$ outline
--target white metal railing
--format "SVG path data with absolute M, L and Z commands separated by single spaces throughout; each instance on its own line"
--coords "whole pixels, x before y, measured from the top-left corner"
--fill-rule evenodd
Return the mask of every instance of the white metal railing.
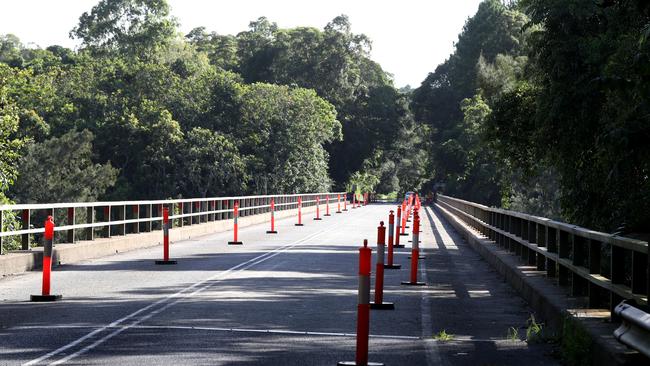
M 54 231 L 68 234 L 55 236 L 56 243 L 73 243 L 78 240 L 94 240 L 96 235 L 103 237 L 161 230 L 163 205 L 169 209 L 173 226 L 182 226 L 222 220 L 232 219 L 234 214 L 234 203 L 239 202 L 238 215 L 242 217 L 270 212 L 270 203 L 273 198 L 276 211 L 298 208 L 298 199 L 302 199 L 302 207 L 314 206 L 318 198 L 324 205 L 329 197 L 330 204 L 336 204 L 339 197 L 342 203 L 346 196 L 345 192 L 321 193 L 219 197 L 164 200 L 115 201 L 67 203 L 30 204 L 0 205 L 0 254 L 5 252 L 3 242 L 20 237 L 21 250 L 29 250 L 35 241 L 31 236 L 40 236 L 44 231 L 43 223 L 46 216 L 53 215 L 57 224 Z M 6 225 L 11 222 L 16 225 Z

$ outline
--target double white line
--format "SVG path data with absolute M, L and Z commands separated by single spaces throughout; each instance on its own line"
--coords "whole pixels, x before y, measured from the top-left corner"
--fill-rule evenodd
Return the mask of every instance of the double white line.
M 330 225 L 330 226 L 289 244 L 280 247 L 239 264 L 225 271 L 195 283 L 167 297 L 161 299 L 107 325 L 96 329 L 72 342 L 37 358 L 23 364 L 23 366 L 30 366 L 44 363 L 53 366 L 63 364 L 89 351 L 126 330 L 136 326 L 184 299 L 191 297 L 207 289 L 212 286 L 217 282 L 226 279 L 229 275 L 243 271 L 270 259 L 283 252 L 307 241 L 315 238 L 323 234 L 336 225 Z M 44 362 L 57 355 L 90 339 L 109 329 L 116 329 L 111 332 L 80 349 L 54 362 Z M 128 321 L 132 321 L 126 325 L 121 325 Z

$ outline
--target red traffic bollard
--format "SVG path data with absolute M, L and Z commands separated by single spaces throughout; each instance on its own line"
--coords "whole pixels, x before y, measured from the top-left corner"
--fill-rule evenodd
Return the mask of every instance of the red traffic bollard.
M 410 281 L 406 281 L 402 282 L 402 285 L 422 286 L 427 284 L 423 282 L 418 282 L 417 279 L 418 264 L 419 252 L 419 216 L 415 214 L 414 218 L 413 231 L 412 235 L 413 235 L 412 249 L 411 258 Z
M 395 233 L 394 248 L 403 248 L 406 246 L 400 244 L 400 235 L 401 225 L 402 217 L 401 219 L 402 212 L 402 208 L 398 204 L 397 210 L 396 229 Z
M 347 206 L 347 192 L 346 195 L 344 197 L 344 207 L 342 211 L 348 211 Z
M 62 299 L 62 295 L 54 295 L 50 294 L 51 270 L 53 249 L 54 229 L 55 225 L 52 216 L 48 216 L 44 224 L 45 228 L 44 236 L 43 257 L 42 280 L 42 291 L 41 295 L 30 295 L 30 301 L 35 302 L 48 302 L 60 300 Z
M 371 303 L 371 309 L 384 310 L 394 310 L 395 308 L 394 303 L 383 302 L 384 267 L 385 244 L 386 228 L 381 220 L 380 225 L 377 229 L 378 231 L 377 246 L 376 265 L 374 303 Z
M 400 269 L 402 265 L 398 264 L 394 264 L 394 246 L 395 248 L 394 241 L 394 229 L 395 219 L 394 214 L 392 209 L 389 214 L 388 237 L 388 250 L 387 261 L 388 263 L 384 265 L 384 269 Z M 397 241 L 399 241 L 399 236 L 396 236 Z
M 229 241 L 228 244 L 231 245 L 240 245 L 244 244 L 240 241 L 238 241 L 238 222 L 239 206 L 239 202 L 235 200 L 233 209 L 234 215 L 234 237 L 233 241 Z
M 270 220 L 271 224 L 271 229 L 265 232 L 268 234 L 277 234 L 277 232 L 275 229 L 275 220 L 274 215 L 275 205 L 274 200 L 275 199 L 271 198 L 270 205 L 270 210 L 271 216 Z
M 331 216 L 330 213 L 329 199 L 329 195 L 327 195 L 326 198 L 326 212 L 324 216 Z
M 356 354 L 355 361 L 345 361 L 336 363 L 339 366 L 383 366 L 383 363 L 378 363 L 368 362 L 369 330 L 370 304 L 370 286 L 371 264 L 371 249 L 367 247 L 368 242 L 364 239 L 364 246 L 359 249 L 359 272 L 357 328 L 356 347 Z
M 297 206 L 298 212 L 298 223 L 295 224 L 295 226 L 304 226 L 302 223 L 302 217 L 301 213 L 302 203 L 302 197 L 298 197 L 298 208 Z
M 320 216 L 320 199 L 318 195 L 316 198 L 316 217 L 312 220 L 322 220 L 322 218 Z
M 336 213 L 338 214 L 342 213 L 341 211 L 340 198 L 340 194 L 338 194 L 337 197 L 337 209 Z
M 353 193 L 352 198 L 352 209 L 356 209 L 357 208 L 356 205 L 356 193 Z
M 414 211 L 414 220 L 417 220 L 418 224 L 418 230 L 420 226 L 419 224 L 420 222 L 419 216 L 419 212 L 418 211 Z M 418 257 L 418 259 L 423 259 L 427 258 L 423 255 L 421 253 Z M 423 231 L 419 230 L 418 231 L 418 241 L 419 239 L 419 233 Z M 412 256 L 408 256 L 408 259 L 411 259 Z M 414 233 L 415 231 L 415 226 L 414 228 Z M 412 242 L 411 240 L 410 242 Z
M 169 231 L 170 227 L 169 220 L 169 210 L 166 206 L 163 209 L 163 260 L 156 260 L 154 264 L 161 265 L 172 265 L 177 264 L 177 261 L 169 259 Z

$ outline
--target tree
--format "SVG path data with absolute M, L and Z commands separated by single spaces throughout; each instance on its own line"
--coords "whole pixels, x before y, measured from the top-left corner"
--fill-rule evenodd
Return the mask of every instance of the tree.
M 105 191 L 115 183 L 118 171 L 109 164 L 96 164 L 92 162 L 92 144 L 93 136 L 88 130 L 79 132 L 71 131 L 60 137 L 55 137 L 41 143 L 31 143 L 27 145 L 25 153 L 19 164 L 19 176 L 16 183 L 11 189 L 11 196 L 21 203 L 70 202 L 96 201 Z
M 18 107 L 10 97 L 8 85 L 10 80 L 14 75 L 6 65 L 0 64 L 0 202 L 6 203 L 6 199 L 4 193 L 13 183 L 17 176 L 17 165 L 19 157 L 19 152 L 25 140 L 16 137 L 19 125 L 19 120 Z
M 90 12 L 86 12 L 79 18 L 79 24 L 70 33 L 70 37 L 80 39 L 84 47 L 97 55 L 117 53 L 128 56 L 133 56 L 147 60 L 170 44 L 176 34 L 177 21 L 169 15 L 169 7 L 166 0 L 101 0 Z
M 181 177 L 180 181 L 184 182 L 183 191 L 190 197 L 224 196 L 237 194 L 245 190 L 247 180 L 244 162 L 241 158 L 235 145 L 224 136 L 216 132 L 201 128 L 194 128 L 187 135 L 179 152 L 182 156 L 178 159 L 182 166 Z

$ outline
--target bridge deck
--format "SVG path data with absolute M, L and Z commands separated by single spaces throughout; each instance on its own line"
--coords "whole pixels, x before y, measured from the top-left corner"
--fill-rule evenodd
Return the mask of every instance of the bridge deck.
M 254 226 L 239 230 L 244 246 L 226 246 L 232 235 L 229 231 L 171 245 L 171 256 L 179 261 L 177 266 L 154 266 L 161 253 L 160 247 L 118 254 L 112 257 L 59 267 L 53 273 L 53 292 L 64 294 L 64 302 L 40 304 L 26 302 L 30 293 L 40 292 L 40 271 L 0 279 L 0 364 L 72 364 L 95 365 L 191 364 L 214 365 L 335 365 L 337 361 L 354 359 L 358 248 L 364 238 L 368 238 L 374 248 L 377 224 L 392 206 L 371 205 L 316 222 L 306 217 L 304 227 L 294 227 L 294 218 L 277 222 L 280 234 L 273 236 L 265 234 L 266 226 Z M 550 346 L 506 339 L 509 327 L 516 327 L 522 337 L 531 311 L 515 292 L 429 208 L 422 215 L 422 245 L 427 258 L 422 261 L 421 279 L 429 283 L 427 287 L 406 287 L 398 285 L 408 277 L 408 248 L 399 250 L 395 260 L 404 268 L 386 271 L 384 300 L 396 303 L 396 311 L 372 311 L 371 323 L 370 360 L 393 365 L 549 365 L 558 363 L 550 355 Z M 449 342 L 435 341 L 433 335 L 443 329 L 455 337 Z

